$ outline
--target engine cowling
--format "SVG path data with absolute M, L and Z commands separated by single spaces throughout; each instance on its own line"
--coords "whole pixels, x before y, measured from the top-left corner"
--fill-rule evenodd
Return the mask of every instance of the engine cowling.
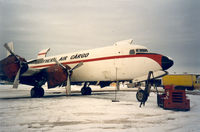
M 62 68 L 62 67 L 58 65 L 53 65 L 55 66 L 52 66 L 46 69 L 47 76 L 47 80 L 48 88 L 53 88 L 59 86 L 60 86 L 66 83 L 68 76 L 69 76 L 67 71 L 68 70 L 70 69 L 70 67 L 68 66 L 66 66 L 66 70 Z
M 7 57 L 1 61 L 0 62 L 0 72 L 2 72 L 7 78 L 7 79 L 12 81 L 13 80 L 14 80 L 17 73 L 20 68 L 20 62 L 21 61 L 23 62 L 27 62 L 26 61 L 25 59 L 18 56 L 19 57 L 20 61 L 16 58 L 15 56 L 11 55 Z M 20 74 L 23 74 L 26 70 L 27 72 L 28 66 L 28 65 L 24 63 L 23 63 L 21 69 Z

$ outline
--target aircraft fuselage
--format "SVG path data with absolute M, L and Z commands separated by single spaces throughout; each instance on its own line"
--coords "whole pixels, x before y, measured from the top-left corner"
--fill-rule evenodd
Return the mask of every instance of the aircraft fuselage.
M 157 72 L 158 71 L 162 71 L 166 70 L 173 65 L 173 61 L 167 57 L 160 54 L 152 53 L 148 52 L 147 48 L 143 46 L 131 44 L 132 41 L 122 41 L 111 46 L 100 48 L 82 51 L 66 54 L 56 56 L 46 57 L 41 59 L 37 61 L 33 64 L 29 64 L 29 68 L 38 69 L 43 69 L 55 65 L 54 58 L 64 65 L 68 65 L 69 67 L 73 67 L 79 63 L 83 61 L 83 66 L 73 71 L 71 79 L 72 82 L 80 82 L 101 81 L 105 81 L 128 80 L 132 80 L 138 77 L 147 75 L 149 71 Z

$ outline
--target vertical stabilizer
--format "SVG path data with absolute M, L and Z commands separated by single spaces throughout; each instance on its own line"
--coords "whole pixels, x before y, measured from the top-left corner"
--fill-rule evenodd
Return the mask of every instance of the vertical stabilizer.
M 46 49 L 45 49 L 39 52 L 37 58 L 38 59 L 40 59 L 46 57 L 47 54 L 50 50 L 50 48 Z
M 13 42 L 8 42 L 7 44 L 11 51 L 14 52 L 14 49 Z M 7 50 L 7 57 L 12 54 Z

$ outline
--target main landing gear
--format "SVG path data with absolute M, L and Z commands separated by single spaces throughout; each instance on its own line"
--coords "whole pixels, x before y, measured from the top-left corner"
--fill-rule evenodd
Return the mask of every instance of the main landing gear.
M 39 98 L 44 96 L 44 89 L 41 87 L 35 87 L 31 89 L 30 93 L 32 98 Z
M 81 94 L 84 95 L 91 95 L 92 89 L 91 91 L 91 87 L 90 89 L 88 82 L 87 84 L 86 82 L 81 90 Z

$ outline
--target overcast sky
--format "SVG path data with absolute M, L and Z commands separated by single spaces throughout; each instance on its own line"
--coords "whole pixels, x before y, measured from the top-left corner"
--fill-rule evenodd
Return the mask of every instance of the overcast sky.
M 115 42 L 121 40 L 133 38 L 134 43 L 148 47 L 153 52 L 164 54 L 173 58 L 175 65 L 169 70 L 171 73 L 175 72 L 179 73 L 186 72 L 193 73 L 200 72 L 200 0 L 55 0 L 0 0 L 0 59 L 4 58 L 6 53 L 3 44 L 10 41 L 14 41 L 15 53 L 28 59 L 36 58 L 37 53 L 41 50 L 47 48 L 52 48 L 48 55 L 53 55 L 63 53 L 68 53 L 80 50 L 89 49 L 111 45 Z

